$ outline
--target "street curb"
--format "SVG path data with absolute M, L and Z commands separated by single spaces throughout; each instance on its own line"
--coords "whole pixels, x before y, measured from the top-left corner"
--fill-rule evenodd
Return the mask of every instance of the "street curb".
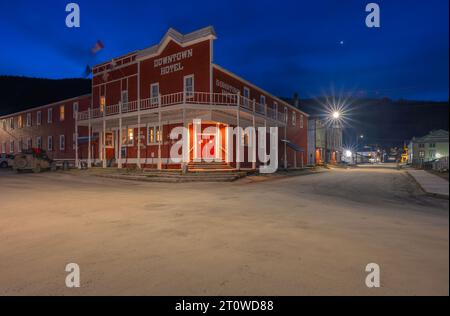
M 407 175 L 411 178 L 416 185 L 425 195 L 436 198 L 445 200 L 449 200 L 449 196 L 436 193 L 428 192 L 424 189 L 420 183 L 416 180 L 414 176 L 413 176 L 406 170 L 405 170 Z

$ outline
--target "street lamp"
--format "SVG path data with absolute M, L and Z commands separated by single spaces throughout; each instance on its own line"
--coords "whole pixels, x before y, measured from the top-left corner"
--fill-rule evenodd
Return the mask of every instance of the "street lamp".
M 341 113 L 338 109 L 330 113 L 331 114 L 328 120 L 329 120 L 331 127 L 334 128 L 334 125 L 339 122 L 339 121 L 341 117 Z M 327 164 L 329 159 L 328 158 L 328 126 L 325 126 L 325 164 Z

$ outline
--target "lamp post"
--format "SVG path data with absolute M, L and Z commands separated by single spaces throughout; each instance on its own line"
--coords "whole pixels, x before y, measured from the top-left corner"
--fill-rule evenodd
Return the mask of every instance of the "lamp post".
M 338 122 L 341 117 L 341 113 L 338 111 L 334 111 L 330 114 L 330 118 L 329 119 L 331 123 L 331 127 L 334 128 L 334 123 L 335 125 L 337 121 Z M 328 152 L 328 126 L 325 126 L 325 165 L 327 165 L 329 161 Z

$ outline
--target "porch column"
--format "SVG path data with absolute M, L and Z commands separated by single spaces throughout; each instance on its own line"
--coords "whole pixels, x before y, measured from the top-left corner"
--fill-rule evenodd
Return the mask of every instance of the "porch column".
M 137 166 L 140 170 L 141 167 L 141 163 L 140 161 L 141 155 L 141 123 L 140 106 L 138 101 L 138 131 L 137 135 L 138 141 L 137 158 Z
M 140 109 L 141 105 L 140 98 L 140 62 L 138 62 L 137 84 L 137 101 L 138 121 L 138 141 L 137 160 L 137 166 L 140 170 L 141 166 L 141 160 L 140 162 L 141 154 L 141 122 Z
M 91 162 L 91 154 L 92 156 L 91 149 L 91 120 L 92 110 L 90 106 L 88 109 L 88 168 L 90 168 L 92 167 Z
M 122 145 L 122 104 L 123 103 L 119 102 L 119 123 L 118 138 L 117 142 L 118 146 L 118 168 L 121 169 L 122 167 L 122 149 L 121 151 Z
M 104 108 L 103 113 L 103 124 L 102 143 L 102 167 L 105 168 L 107 167 L 106 154 L 106 143 L 105 139 L 106 131 L 106 117 L 105 119 L 106 112 L 106 108 Z
M 159 107 L 158 116 L 158 124 L 159 132 L 158 147 L 158 164 L 157 169 L 160 170 L 162 169 L 161 147 L 161 143 L 163 139 L 163 136 L 161 124 L 161 100 L 160 96 L 158 96 L 159 100 L 158 109 Z M 154 135 L 157 136 L 158 136 L 158 135 Z
M 240 108 L 238 103 L 237 110 L 237 125 L 236 144 L 236 167 L 239 171 L 240 169 L 240 144 L 241 140 L 240 121 Z
M 252 169 L 255 170 L 256 168 L 256 162 L 257 156 L 256 152 L 257 138 L 256 128 L 255 115 L 255 107 L 253 106 L 252 116 L 252 120 L 254 137 L 252 137 L 252 148 L 254 155 L 254 161 L 252 161 Z M 254 144 L 253 142 L 254 140 Z
M 75 168 L 79 168 L 79 164 L 78 149 L 78 109 L 75 113 Z
M 184 147 L 182 151 L 182 156 L 183 158 L 181 166 L 182 166 L 181 170 L 185 170 L 185 167 L 188 162 L 189 158 L 189 133 L 186 133 L 186 135 L 183 134 L 182 137 L 188 137 L 188 139 L 187 140 L 183 139 L 183 143 L 187 141 L 188 147 L 187 145 L 187 149 L 188 153 L 184 152 Z M 182 117 L 183 127 L 184 129 L 188 129 L 188 127 L 186 123 L 186 110 L 184 106 L 182 112 Z
M 221 138 L 220 127 L 219 123 L 216 123 L 216 127 L 215 144 L 215 157 L 217 161 L 221 161 L 222 160 L 221 147 Z
M 287 169 L 287 142 L 286 144 L 287 136 L 287 119 L 285 120 L 284 135 L 284 141 L 285 139 L 284 146 L 284 169 Z

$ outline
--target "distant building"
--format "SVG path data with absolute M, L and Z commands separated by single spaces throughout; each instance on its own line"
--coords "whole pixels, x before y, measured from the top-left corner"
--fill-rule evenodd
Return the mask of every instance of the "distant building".
M 326 163 L 336 164 L 342 161 L 343 151 L 343 132 L 341 127 L 335 126 L 328 126 L 321 120 L 317 118 L 313 118 L 309 120 L 308 127 L 308 164 L 313 165 L 320 165 Z
M 418 138 L 414 137 L 410 142 L 408 146 L 408 153 L 409 155 L 408 162 L 414 165 L 421 165 L 424 163 L 430 162 L 444 157 L 448 157 L 449 153 L 449 132 L 444 130 L 435 130 L 424 136 Z

